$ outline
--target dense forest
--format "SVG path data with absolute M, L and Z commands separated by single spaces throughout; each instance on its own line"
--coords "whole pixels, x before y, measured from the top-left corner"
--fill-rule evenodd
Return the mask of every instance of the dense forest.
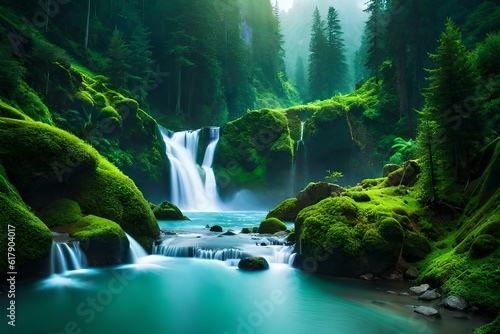
M 388 237 L 398 239 L 391 251 L 375 249 L 398 260 L 410 239 L 427 250 L 414 261 L 423 261 L 422 277 L 451 291 L 461 291 L 479 303 L 483 296 L 485 309 L 497 319 L 489 334 L 498 329 L 498 302 L 485 292 L 472 296 L 456 281 L 472 282 L 477 272 L 487 276 L 481 286 L 487 286 L 498 271 L 500 186 L 499 181 L 500 77 L 500 0 L 369 0 L 361 2 L 295 0 L 287 11 L 280 9 L 281 1 L 259 0 L 80 0 L 0 1 L 0 208 L 29 225 L 33 222 L 44 234 L 39 249 L 30 250 L 20 261 L 24 264 L 46 253 L 52 239 L 40 212 L 60 198 L 74 200 L 87 213 L 115 221 L 149 247 L 159 233 L 151 208 L 168 198 L 168 159 L 159 125 L 171 131 L 202 128 L 200 146 L 208 146 L 209 126 L 219 126 L 221 135 L 213 163 L 220 195 L 227 200 L 245 188 L 273 205 L 291 196 L 274 210 L 274 217 L 295 222 L 297 240 L 304 239 L 304 253 L 327 251 L 339 245 L 329 240 L 339 235 L 342 240 L 352 240 L 355 252 L 370 252 L 359 245 Z M 312 201 L 300 207 L 295 194 L 311 182 L 326 180 L 348 188 L 335 194 L 327 186 L 327 205 Z M 389 218 L 371 208 L 361 215 L 371 198 L 382 201 L 393 195 L 398 206 Z M 345 222 L 341 230 L 328 230 L 323 219 Z M 393 168 L 380 180 L 379 175 L 383 165 Z M 19 240 L 29 242 L 33 235 L 20 233 Z M 468 270 L 468 276 L 456 278 L 458 272 Z M 134 225 L 140 220 L 148 222 L 144 227 Z M 396 237 L 387 230 L 402 230 Z

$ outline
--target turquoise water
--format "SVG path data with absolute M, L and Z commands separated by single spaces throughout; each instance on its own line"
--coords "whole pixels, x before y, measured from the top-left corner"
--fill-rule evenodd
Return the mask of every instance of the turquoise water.
M 38 280 L 18 283 L 16 297 L 16 328 L 8 327 L 5 317 L 0 326 L 0 333 L 79 333 L 139 333 L 225 334 L 310 333 L 318 334 L 345 333 L 361 334 L 414 333 L 469 333 L 479 320 L 455 320 L 452 313 L 444 310 L 442 319 L 426 318 L 413 312 L 413 305 L 425 304 L 412 297 L 386 294 L 386 290 L 407 291 L 408 285 L 404 283 L 369 282 L 354 280 L 325 278 L 294 269 L 283 263 L 271 263 L 269 270 L 255 273 L 242 272 L 235 266 L 222 261 L 190 258 L 179 258 L 151 255 L 139 259 L 137 263 L 110 267 L 76 270 Z M 253 225 L 261 219 L 262 213 L 256 213 L 252 219 L 250 213 L 226 213 L 221 216 L 210 213 L 204 221 L 200 212 L 198 221 L 192 220 L 193 232 L 203 228 L 206 221 L 225 221 L 228 228 L 231 221 L 234 229 L 253 220 Z M 245 214 L 248 222 L 237 222 Z M 184 229 L 189 230 L 189 222 L 184 222 Z M 1 308 L 5 310 L 5 298 Z

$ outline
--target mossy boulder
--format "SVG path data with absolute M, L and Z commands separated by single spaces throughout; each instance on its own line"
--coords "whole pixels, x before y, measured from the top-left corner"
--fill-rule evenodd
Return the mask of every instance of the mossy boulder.
M 110 265 L 124 262 L 127 256 L 129 247 L 129 242 L 122 228 L 116 223 L 110 220 L 91 215 L 82 218 L 77 222 L 71 226 L 69 234 L 80 241 L 80 246 L 86 255 L 89 265 Z
M 114 221 L 141 243 L 144 248 L 151 250 L 153 240 L 159 235 L 159 228 L 147 201 L 131 179 L 126 176 L 100 155 L 97 151 L 74 136 L 62 130 L 41 123 L 0 118 L 0 140 L 4 143 L 0 148 L 0 157 L 11 182 L 17 189 L 27 204 L 37 211 L 62 197 L 78 202 L 84 214 L 91 214 Z
M 219 225 L 214 225 L 210 227 L 209 231 L 212 232 L 223 232 L 223 228 Z
M 323 182 L 319 182 L 315 183 L 311 183 L 303 190 L 298 193 L 296 197 L 298 202 L 296 204 L 299 209 L 315 204 L 324 199 L 331 196 L 338 196 L 343 192 L 343 188 L 337 185 L 329 183 Z
M 261 222 L 258 231 L 258 233 L 263 234 L 273 234 L 282 231 L 286 231 L 287 228 L 285 224 L 278 219 L 276 218 L 267 218 Z
M 416 232 L 409 232 L 406 236 L 404 243 L 403 250 L 402 254 L 404 259 L 410 262 L 415 262 L 424 259 L 427 254 L 431 251 L 431 244 L 427 238 L 423 234 Z
M 214 160 L 214 169 L 219 179 L 219 184 L 223 194 L 228 196 L 243 188 L 260 191 L 265 195 L 271 186 L 277 189 L 285 188 L 289 180 L 289 174 L 283 171 L 289 171 L 292 164 L 294 148 L 287 123 L 287 119 L 282 112 L 266 109 L 251 111 L 239 118 L 224 125 L 221 129 L 221 134 Z
M 243 259 L 238 263 L 238 267 L 240 270 L 247 271 L 256 271 L 269 269 L 269 264 L 265 258 L 261 257 L 250 257 L 252 258 L 247 258 Z
M 385 184 L 388 187 L 402 185 L 410 187 L 416 184 L 418 174 L 420 173 L 420 168 L 417 162 L 413 160 L 404 163 L 402 167 L 390 173 L 387 177 Z
M 48 227 L 60 226 L 68 224 L 72 224 L 80 220 L 83 216 L 80 207 L 78 203 L 72 200 L 65 198 L 61 198 L 51 203 L 40 210 L 37 215 Z
M 269 212 L 266 216 L 266 218 L 276 218 L 282 221 L 294 221 L 297 215 L 300 211 L 296 204 L 298 200 L 295 198 L 289 198 L 280 203 L 278 206 L 271 210 Z
M 480 258 L 488 255 L 494 252 L 499 246 L 499 244 L 495 238 L 492 235 L 484 234 L 477 237 L 474 241 L 471 246 L 470 252 L 472 257 L 476 258 Z
M 382 177 L 386 177 L 393 172 L 401 168 L 402 167 L 396 164 L 387 164 L 383 166 L 382 175 Z
M 7 257 L 9 244 L 12 240 L 15 244 L 15 270 L 32 261 L 42 258 L 50 253 L 52 242 L 52 236 L 51 232 L 47 226 L 29 210 L 28 206 L 24 203 L 16 188 L 10 183 L 6 173 L 2 165 L 0 163 L 0 234 L 3 236 L 0 239 L 0 250 L 5 256 L 0 257 L 0 273 L 5 273 L 12 270 L 8 267 Z M 8 239 L 15 236 L 15 239 Z
M 163 201 L 160 205 L 154 207 L 153 212 L 157 220 L 185 220 L 187 219 L 183 214 L 179 208 L 173 204 L 167 201 Z

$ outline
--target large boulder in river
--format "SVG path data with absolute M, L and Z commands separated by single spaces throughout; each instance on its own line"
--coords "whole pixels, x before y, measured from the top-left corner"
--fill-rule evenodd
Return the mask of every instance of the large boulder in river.
M 465 300 L 461 298 L 454 296 L 449 296 L 442 300 L 441 305 L 447 308 L 455 310 L 459 310 L 461 311 L 467 308 L 467 304 Z
M 246 258 L 241 260 L 238 264 L 238 268 L 244 271 L 256 271 L 269 269 L 269 264 L 265 258 L 261 257 L 252 257 L 250 258 Z
M 113 221 L 92 215 L 88 215 L 80 220 L 71 227 L 70 232 L 70 236 L 80 240 L 80 245 L 86 256 L 89 265 L 110 265 L 124 262 L 127 256 L 129 246 L 129 242 L 122 228 Z
M 179 208 L 173 204 L 167 201 L 165 201 L 158 205 L 153 208 L 153 212 L 157 220 L 187 220 L 187 219 L 183 214 Z
M 276 218 L 267 218 L 261 222 L 258 231 L 258 233 L 263 234 L 273 234 L 282 231 L 286 231 L 287 228 L 285 224 L 278 219 Z
M 414 309 L 414 312 L 427 316 L 435 316 L 439 318 L 441 317 L 439 311 L 431 307 L 423 306 L 419 306 Z

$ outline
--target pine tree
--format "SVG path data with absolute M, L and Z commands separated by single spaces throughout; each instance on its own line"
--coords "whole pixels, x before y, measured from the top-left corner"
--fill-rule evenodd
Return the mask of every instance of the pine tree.
M 365 33 L 367 37 L 368 47 L 368 53 L 366 66 L 375 77 L 378 77 L 378 70 L 380 65 L 382 64 L 386 57 L 384 41 L 386 31 L 387 15 L 384 8 L 385 0 L 368 0 L 365 12 L 369 13 L 369 18 L 365 26 Z
M 326 26 L 326 31 L 327 53 L 324 58 L 325 64 L 327 71 L 327 92 L 328 96 L 332 96 L 337 92 L 341 92 L 346 93 L 348 89 L 347 78 L 347 66 L 345 54 L 345 47 L 344 40 L 342 37 L 343 34 L 337 10 L 333 7 L 329 7 L 328 12 Z
M 129 75 L 129 70 L 131 66 L 128 64 L 130 53 L 129 47 L 128 46 L 124 39 L 123 33 L 115 28 L 112 35 L 109 48 L 108 50 L 108 54 L 111 60 L 108 69 L 112 82 L 119 86 L 126 86 L 127 79 Z
M 461 34 L 452 21 L 448 18 L 445 29 L 440 38 L 437 54 L 429 54 L 435 65 L 434 69 L 427 70 L 429 74 L 428 79 L 430 83 L 424 94 L 426 103 L 422 113 L 423 117 L 420 123 L 418 140 L 421 154 L 425 153 L 426 157 L 423 161 L 423 180 L 428 183 L 421 186 L 432 190 L 426 195 L 434 201 L 445 201 L 453 184 L 457 182 L 465 182 L 469 171 L 469 156 L 478 141 L 478 137 L 481 127 L 479 114 L 473 110 L 468 110 L 467 104 L 474 95 L 475 76 L 470 64 L 466 49 L 462 43 Z
M 154 84 L 152 76 L 153 71 L 152 67 L 153 65 L 152 54 L 149 36 L 151 36 L 149 30 L 140 23 L 133 32 L 129 46 L 130 52 L 130 58 L 129 63 L 131 67 L 130 71 L 131 75 L 129 83 L 129 88 L 132 92 L 134 98 L 143 103 L 146 101 L 148 88 L 150 84 Z
M 328 95 L 326 84 L 327 78 L 325 70 L 324 56 L 327 49 L 327 41 L 325 35 L 325 24 L 321 17 L 320 12 L 316 6 L 313 16 L 313 22 L 311 30 L 311 39 L 309 47 L 310 54 L 309 57 L 308 80 L 309 88 L 309 97 L 311 100 L 322 99 L 326 99 Z

